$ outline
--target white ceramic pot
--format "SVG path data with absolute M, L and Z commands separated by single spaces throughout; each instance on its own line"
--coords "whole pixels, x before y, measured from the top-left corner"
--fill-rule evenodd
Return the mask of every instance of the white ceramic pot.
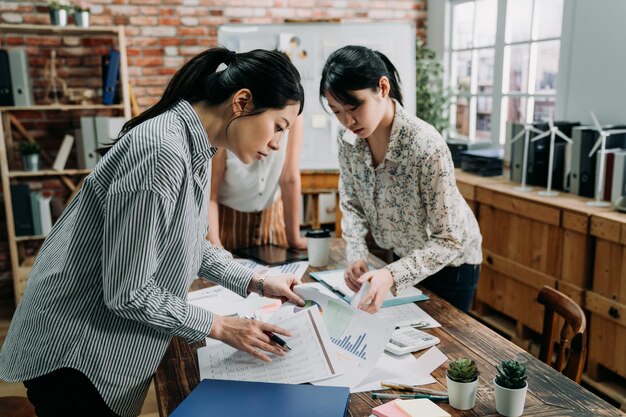
M 527 381 L 525 387 L 518 389 L 510 389 L 499 386 L 495 381 L 495 377 L 493 381 L 494 386 L 496 409 L 498 413 L 505 417 L 517 417 L 523 414 L 525 400 L 528 386 Z
M 90 13 L 86 11 L 82 11 L 80 12 L 76 12 L 74 13 L 74 17 L 75 25 L 79 27 L 83 27 L 85 28 L 89 27 L 89 21 Z
M 68 17 L 68 13 L 66 9 L 50 9 L 49 11 L 51 22 L 52 25 L 61 26 L 65 26 L 67 25 Z
M 478 379 L 472 382 L 466 383 L 462 383 L 451 380 L 446 373 L 446 378 L 448 390 L 449 402 L 450 406 L 459 410 L 467 410 L 471 409 L 475 406 L 475 402 L 477 390 Z

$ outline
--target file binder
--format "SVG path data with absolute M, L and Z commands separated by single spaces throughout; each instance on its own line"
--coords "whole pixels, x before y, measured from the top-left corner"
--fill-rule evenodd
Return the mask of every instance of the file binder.
M 14 103 L 17 106 L 30 106 L 34 105 L 32 85 L 27 56 L 26 52 L 24 48 L 16 48 L 8 51 L 8 55 Z
M 5 49 L 0 49 L 0 106 L 13 106 L 14 103 L 11 78 L 8 53 Z
M 120 61 L 120 51 L 113 49 L 111 49 L 108 59 L 108 66 L 107 64 L 106 74 L 104 74 L 103 97 L 102 103 L 106 105 L 110 105 L 114 104 Z
M 170 417 L 202 417 L 209 416 L 232 417 L 250 416 L 261 417 L 344 417 L 347 413 L 349 398 L 349 388 L 309 385 L 301 385 L 204 379 L 191 393 L 170 415 Z

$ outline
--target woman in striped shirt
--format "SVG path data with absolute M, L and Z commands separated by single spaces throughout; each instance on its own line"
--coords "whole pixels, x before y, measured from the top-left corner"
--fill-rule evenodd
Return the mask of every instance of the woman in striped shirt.
M 23 298 L 16 311 L 0 355 L 0 378 L 10 381 L 23 381 L 38 416 L 138 416 L 151 379 L 173 336 L 180 336 L 194 343 L 210 336 L 268 362 L 270 354 L 286 354 L 264 332 L 269 331 L 289 336 L 286 330 L 252 320 L 218 316 L 186 302 L 188 289 L 197 275 L 215 282 L 245 297 L 251 291 L 304 304 L 291 288 L 300 282 L 293 276 L 264 277 L 234 262 L 230 254 L 206 241 L 210 162 L 218 146 L 229 150 L 246 164 L 279 148 L 283 131 L 289 129 L 302 109 L 304 97 L 298 72 L 283 53 L 257 50 L 239 54 L 217 47 L 192 58 L 174 75 L 158 103 L 126 124 L 119 139 L 107 151 L 47 237 L 34 264 Z M 217 71 L 220 64 L 226 64 L 225 70 Z

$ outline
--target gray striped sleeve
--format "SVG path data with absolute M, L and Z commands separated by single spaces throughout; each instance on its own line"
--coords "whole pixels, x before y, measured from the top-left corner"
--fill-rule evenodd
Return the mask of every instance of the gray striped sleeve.
M 247 297 L 248 293 L 247 288 L 254 274 L 254 271 L 234 261 L 231 254 L 227 251 L 214 246 L 207 240 L 204 244 L 202 261 L 198 275 L 219 284 L 243 297 Z
M 190 308 L 185 301 L 155 283 L 154 276 L 164 260 L 159 256 L 159 244 L 166 240 L 165 236 L 174 203 L 151 191 L 142 190 L 135 192 L 115 193 L 108 198 L 103 237 L 103 282 L 104 302 L 110 310 L 121 317 L 143 323 L 164 333 L 181 336 L 191 340 L 198 340 L 207 336 L 213 320 L 209 312 L 202 312 L 195 308 Z

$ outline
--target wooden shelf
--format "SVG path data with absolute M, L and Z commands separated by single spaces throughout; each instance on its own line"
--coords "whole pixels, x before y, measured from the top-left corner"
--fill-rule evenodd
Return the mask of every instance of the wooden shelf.
M 43 240 L 48 236 L 37 235 L 33 235 L 31 236 L 16 236 L 15 240 L 18 242 L 33 241 L 39 240 Z
M 30 177 L 40 177 L 51 176 L 74 175 L 88 175 L 92 171 L 89 169 L 69 169 L 60 171 L 52 170 L 26 171 L 9 171 L 9 178 Z
M 123 110 L 125 105 L 121 104 L 108 105 L 98 104 L 76 105 L 66 104 L 51 104 L 49 105 L 19 106 L 1 106 L 0 111 L 62 111 L 83 110 L 87 110 L 91 109 L 98 110 L 106 109 Z
M 0 32 L 20 33 L 31 34 L 55 34 L 80 35 L 91 36 L 99 34 L 107 35 L 114 34 L 118 34 L 120 30 L 124 30 L 122 26 L 99 26 L 84 28 L 70 25 L 70 26 L 39 25 L 25 24 L 0 24 Z

